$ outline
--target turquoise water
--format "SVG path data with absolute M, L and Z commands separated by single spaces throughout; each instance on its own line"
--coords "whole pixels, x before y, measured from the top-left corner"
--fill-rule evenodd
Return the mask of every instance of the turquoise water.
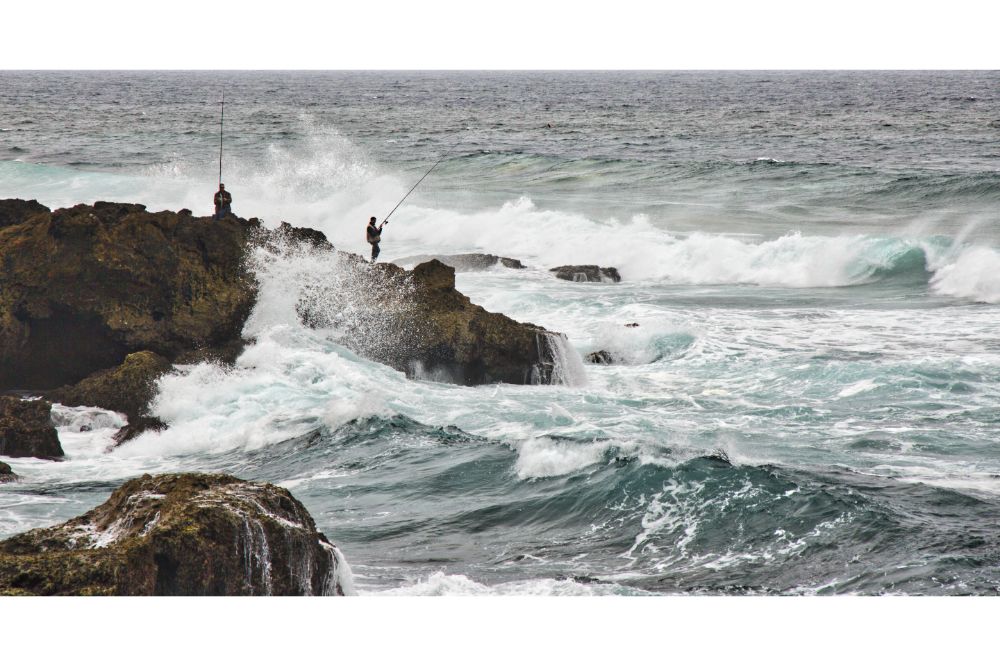
M 216 169 L 218 90 L 225 85 L 228 151 L 225 180 L 238 214 L 319 228 L 341 249 L 363 252 L 366 217 L 382 216 L 436 158 L 447 158 L 387 227 L 382 258 L 477 250 L 518 258 L 530 267 L 458 274 L 458 288 L 486 308 L 567 334 L 574 358 L 602 348 L 616 357 L 615 366 L 575 366 L 566 385 L 461 387 L 411 379 L 345 351 L 334 328 L 312 330 L 300 324 L 295 306 L 304 295 L 344 285 L 345 271 L 329 256 L 315 251 L 255 257 L 262 297 L 244 332 L 257 340 L 232 369 L 191 365 L 162 380 L 154 411 L 172 427 L 106 453 L 118 417 L 89 410 L 57 409 L 67 462 L 12 461 L 25 482 L 0 489 L 0 536 L 69 518 L 102 501 L 122 480 L 147 471 L 218 470 L 282 484 L 298 496 L 351 563 L 361 594 L 827 594 L 831 593 L 990 594 L 1000 589 L 1000 338 L 1000 239 L 997 234 L 1000 103 L 996 73 L 757 73 L 368 73 L 0 73 L 0 197 L 36 198 L 52 207 L 107 198 L 208 214 Z M 621 284 L 580 284 L 557 281 L 545 269 L 570 262 L 618 266 Z

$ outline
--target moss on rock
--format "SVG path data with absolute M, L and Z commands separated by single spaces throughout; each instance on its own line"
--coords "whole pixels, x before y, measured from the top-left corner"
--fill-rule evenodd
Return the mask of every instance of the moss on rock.
M 254 483 L 223 475 L 171 474 L 142 477 L 125 483 L 112 494 L 108 501 L 82 516 L 53 527 L 37 529 L 0 542 L 0 594 L 17 595 L 299 595 L 344 594 L 351 577 L 339 551 L 317 530 L 307 510 L 284 489 L 268 484 Z

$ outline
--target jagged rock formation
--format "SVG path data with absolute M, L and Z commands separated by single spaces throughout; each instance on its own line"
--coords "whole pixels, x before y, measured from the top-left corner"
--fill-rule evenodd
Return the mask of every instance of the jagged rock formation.
M 15 389 L 38 391 L 67 404 L 96 406 L 123 412 L 129 417 L 129 429 L 119 434 L 120 441 L 158 423 L 145 413 L 156 379 L 173 363 L 191 363 L 207 359 L 232 362 L 243 348 L 242 328 L 256 300 L 258 286 L 250 266 L 254 247 L 283 252 L 293 245 L 329 252 L 349 270 L 349 282 L 368 286 L 368 291 L 348 289 L 332 296 L 341 311 L 320 313 L 306 303 L 303 317 L 348 319 L 363 338 L 347 337 L 344 342 L 363 355 L 415 375 L 467 384 L 494 382 L 548 382 L 552 375 L 551 335 L 538 327 L 484 311 L 454 289 L 454 269 L 432 260 L 409 272 L 390 264 L 369 265 L 358 256 L 335 251 L 321 232 L 283 225 L 270 231 L 257 220 L 196 218 L 189 211 L 148 213 L 143 205 L 101 202 L 52 211 L 34 201 L 0 200 L 0 391 Z
M 0 396 L 0 455 L 7 457 L 33 457 L 54 460 L 59 460 L 64 456 L 55 427 L 51 421 L 51 403 L 41 400 L 25 400 L 12 396 Z
M 0 542 L 0 594 L 29 595 L 316 595 L 349 593 L 350 572 L 341 554 L 317 529 L 307 510 L 286 490 L 269 484 L 253 483 L 225 475 L 173 474 L 153 477 L 148 475 L 129 481 L 115 491 L 107 502 L 78 518 L 53 527 L 37 529 Z
M 341 342 L 363 356 L 384 363 L 415 377 L 468 385 L 501 382 L 520 384 L 552 382 L 555 364 L 554 339 L 561 336 L 534 325 L 517 322 L 501 314 L 488 312 L 455 289 L 455 269 L 436 260 L 420 264 L 410 272 L 389 263 L 370 265 L 358 256 L 340 253 L 340 282 L 336 285 L 319 284 L 301 299 L 298 310 L 306 324 L 319 328 L 335 328 L 341 332 Z
M 554 273 L 557 278 L 570 281 L 581 282 L 610 282 L 617 283 L 621 281 L 621 277 L 618 271 L 615 267 L 600 267 L 596 265 L 568 265 L 550 269 L 550 272 Z
M 14 474 L 10 466 L 0 460 L 0 484 L 14 482 L 18 480 L 17 474 Z
M 140 205 L 101 202 L 48 212 L 26 202 L 14 203 L 5 202 L 6 223 L 0 230 L 0 388 L 49 389 L 79 381 L 98 370 L 119 366 L 131 352 L 151 351 L 173 361 L 184 353 L 201 352 L 231 357 L 239 352 L 241 328 L 254 302 L 254 284 L 243 263 L 247 239 L 260 226 L 258 221 L 227 218 L 219 222 L 169 212 L 149 213 Z
M 415 265 L 432 260 L 436 260 L 454 268 L 456 272 L 471 272 L 487 270 L 499 264 L 507 268 L 520 269 L 526 268 L 519 260 L 490 254 L 474 253 L 442 255 L 417 255 L 398 259 L 392 262 L 401 265 Z

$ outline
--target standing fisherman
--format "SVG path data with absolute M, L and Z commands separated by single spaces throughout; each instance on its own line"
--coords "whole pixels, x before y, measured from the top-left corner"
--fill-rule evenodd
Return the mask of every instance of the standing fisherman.
M 226 191 L 223 183 L 220 183 L 218 192 L 214 196 L 215 213 L 214 220 L 221 220 L 226 216 L 232 214 L 231 210 L 232 196 L 230 192 Z
M 372 245 L 371 263 L 375 263 L 380 252 L 379 243 L 381 239 L 381 231 L 385 223 L 384 221 L 381 225 L 376 226 L 376 217 L 372 216 L 366 228 L 366 238 L 368 243 Z
M 367 242 L 372 245 L 372 252 L 371 263 L 375 263 L 380 251 L 379 244 L 381 237 L 381 230 L 388 223 L 391 216 L 429 174 L 447 157 L 447 153 L 431 166 L 389 213 L 384 219 L 381 225 L 376 226 L 376 217 L 371 217 L 366 229 L 366 234 Z
M 221 220 L 226 216 L 232 214 L 231 210 L 232 196 L 226 189 L 221 180 L 222 176 L 223 154 L 224 99 L 224 90 L 223 89 L 220 111 L 219 171 L 219 189 L 214 196 L 215 213 L 214 218 L 217 221 Z

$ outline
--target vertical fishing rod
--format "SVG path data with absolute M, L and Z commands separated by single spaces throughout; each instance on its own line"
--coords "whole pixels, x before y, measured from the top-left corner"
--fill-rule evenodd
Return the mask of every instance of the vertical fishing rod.
M 440 159 L 431 166 L 428 170 L 415 184 L 387 215 L 383 219 L 383 226 L 387 224 L 391 216 L 398 208 L 430 173 L 449 155 L 451 151 L 447 151 Z
M 223 134 L 224 112 L 224 89 L 222 95 L 220 118 L 220 139 L 219 162 L 219 179 L 218 179 L 220 188 L 221 188 L 222 176 L 223 146 Z

